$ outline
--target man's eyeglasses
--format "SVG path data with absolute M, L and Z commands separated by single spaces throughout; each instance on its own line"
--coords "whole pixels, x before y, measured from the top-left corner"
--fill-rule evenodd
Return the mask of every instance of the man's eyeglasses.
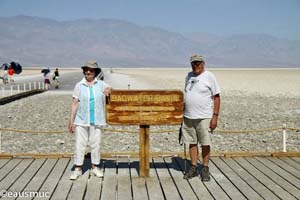
M 193 66 L 198 66 L 203 62 L 199 61 L 194 61 L 190 64 Z
M 194 86 L 198 81 L 199 83 L 199 80 L 195 79 L 191 80 L 190 84 L 191 82 L 189 90 L 191 91 Z

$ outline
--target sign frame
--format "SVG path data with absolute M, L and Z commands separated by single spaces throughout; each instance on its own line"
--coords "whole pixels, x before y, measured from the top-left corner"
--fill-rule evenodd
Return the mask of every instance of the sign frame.
M 149 177 L 150 163 L 149 164 L 150 154 L 150 125 L 161 125 L 166 124 L 177 125 L 182 123 L 183 113 L 183 92 L 179 90 L 112 90 L 108 100 L 106 112 L 107 123 L 114 125 L 140 125 L 139 138 L 139 157 L 140 161 L 139 165 L 140 170 L 139 177 Z

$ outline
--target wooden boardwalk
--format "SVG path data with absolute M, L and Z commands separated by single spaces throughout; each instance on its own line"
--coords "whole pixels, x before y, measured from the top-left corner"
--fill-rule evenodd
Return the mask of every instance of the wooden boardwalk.
M 183 179 L 184 160 L 177 157 L 152 158 L 150 165 L 150 178 L 144 179 L 138 177 L 139 167 L 139 162 L 135 159 L 121 158 L 103 160 L 104 178 L 98 178 L 89 175 L 89 170 L 90 161 L 86 160 L 84 167 L 84 174 L 78 180 L 74 181 L 69 180 L 73 162 L 70 158 L 50 159 L 36 159 L 26 158 L 0 159 L 0 188 L 2 199 L 85 199 L 89 200 L 96 199 L 102 199 L 106 200 L 117 199 L 139 199 L 143 200 L 148 199 L 221 199 L 268 199 L 272 200 L 281 199 L 300 199 L 300 157 L 237 157 L 233 158 L 217 157 L 212 157 L 210 162 L 211 182 L 203 182 L 197 177 L 187 181 Z

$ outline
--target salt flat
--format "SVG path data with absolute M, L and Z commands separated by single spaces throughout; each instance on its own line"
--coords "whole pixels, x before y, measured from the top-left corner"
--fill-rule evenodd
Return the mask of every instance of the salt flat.
M 227 69 L 205 68 L 208 70 L 213 72 L 216 76 L 221 88 L 222 92 L 234 91 L 238 91 L 246 93 L 257 93 L 261 95 L 273 96 L 284 95 L 300 96 L 300 68 L 294 69 L 244 69 Z M 140 80 L 141 83 L 147 81 L 152 88 L 162 88 L 179 89 L 183 90 L 186 74 L 191 70 L 190 66 L 186 68 L 162 68 L 152 69 L 148 68 L 138 69 L 129 68 L 129 69 L 122 68 L 114 69 L 112 72 L 131 76 L 131 78 Z
M 213 72 L 216 76 L 221 88 L 222 92 L 237 91 L 249 94 L 253 93 L 270 96 L 300 96 L 300 68 L 287 69 L 269 68 L 260 69 L 258 68 L 249 69 L 237 68 L 205 68 L 208 70 Z M 115 88 L 122 89 L 127 89 L 128 85 L 132 89 L 178 89 L 183 90 L 185 81 L 185 76 L 191 70 L 190 66 L 185 68 L 104 68 L 103 70 L 106 76 L 106 80 Z M 42 76 L 40 72 L 41 69 L 24 68 L 22 73 L 19 75 L 15 75 L 15 80 L 21 80 Z M 72 72 L 81 72 L 80 68 L 59 68 L 61 75 Z

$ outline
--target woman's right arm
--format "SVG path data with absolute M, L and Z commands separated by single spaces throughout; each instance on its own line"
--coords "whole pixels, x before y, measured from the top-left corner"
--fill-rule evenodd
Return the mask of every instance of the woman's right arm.
M 75 128 L 74 125 L 75 116 L 79 105 L 79 102 L 77 98 L 73 98 L 73 100 L 72 104 L 70 117 L 69 122 L 69 129 L 70 133 L 74 133 Z

